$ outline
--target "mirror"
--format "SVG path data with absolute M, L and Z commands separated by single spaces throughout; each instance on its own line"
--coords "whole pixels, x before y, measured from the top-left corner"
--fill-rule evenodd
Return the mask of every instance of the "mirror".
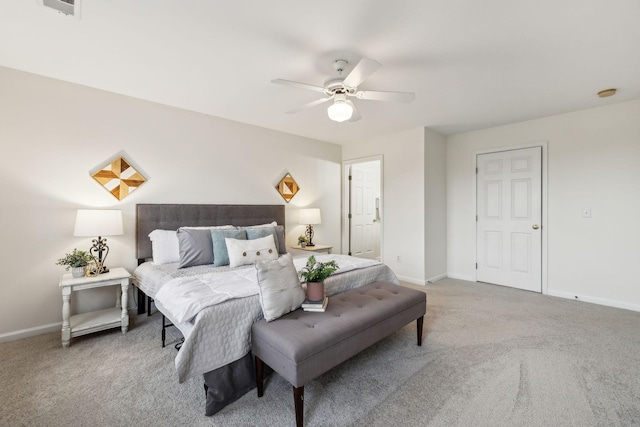
M 283 198 L 287 203 L 291 200 L 300 189 L 298 185 L 291 175 L 291 174 L 287 173 L 280 181 L 276 187 L 277 190 Z

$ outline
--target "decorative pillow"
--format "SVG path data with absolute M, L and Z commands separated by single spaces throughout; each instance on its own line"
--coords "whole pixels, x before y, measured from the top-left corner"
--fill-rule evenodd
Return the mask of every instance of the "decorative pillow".
M 275 226 L 277 241 L 278 248 L 279 254 L 286 254 L 287 252 L 285 236 L 284 230 L 284 226 L 280 225 L 276 225 L 278 226 Z
M 246 230 L 228 229 L 215 229 L 210 231 L 213 249 L 213 262 L 215 267 L 229 265 L 229 257 L 225 240 L 225 238 L 239 239 L 246 240 Z
M 259 288 L 260 301 L 262 308 L 263 314 L 267 322 L 274 320 L 289 312 L 298 309 L 305 299 L 305 293 L 299 281 L 297 272 L 294 265 L 290 254 L 286 254 L 275 260 L 262 260 L 255 263 Z
M 230 267 L 252 264 L 257 261 L 262 260 L 273 260 L 278 258 L 278 252 L 276 248 L 273 235 L 269 235 L 264 237 L 251 240 L 241 240 L 230 238 L 225 239 L 227 247 Z
M 274 226 L 266 226 L 268 227 L 247 228 L 245 229 L 247 234 L 247 240 L 252 240 L 270 235 L 273 236 L 276 248 L 278 248 L 278 240 L 276 235 L 276 231 Z
M 273 231 L 275 243 L 279 253 L 283 254 L 287 253 L 285 236 L 284 233 L 284 226 L 278 225 L 275 221 L 270 224 L 265 224 L 253 226 L 241 227 L 239 229 L 245 229 L 247 233 L 248 240 L 251 240 L 255 238 L 262 237 L 270 233 L 264 230 Z
M 154 264 L 164 264 L 177 262 L 180 260 L 179 245 L 176 231 L 170 230 L 154 230 L 148 235 L 152 243 L 152 255 Z
M 246 229 L 255 228 L 268 227 L 273 226 L 273 227 L 277 226 L 277 222 L 275 221 L 272 222 L 267 224 L 254 225 L 241 227 Z
M 180 227 L 177 232 L 177 236 L 179 244 L 180 263 L 178 268 L 182 268 L 199 265 L 210 264 L 214 263 L 214 257 L 211 233 L 211 229 L 234 229 L 233 226 L 227 225 L 225 226 L 199 227 Z

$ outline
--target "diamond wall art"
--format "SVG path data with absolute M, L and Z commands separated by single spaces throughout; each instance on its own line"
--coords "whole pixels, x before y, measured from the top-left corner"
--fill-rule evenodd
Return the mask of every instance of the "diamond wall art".
M 92 175 L 94 179 L 115 197 L 119 200 L 122 200 L 147 181 L 137 170 L 136 171 L 124 157 L 117 157 Z

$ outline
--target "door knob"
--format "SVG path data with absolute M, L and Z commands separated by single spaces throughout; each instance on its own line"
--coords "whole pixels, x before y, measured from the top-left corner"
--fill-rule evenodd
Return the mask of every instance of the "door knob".
M 531 226 L 533 227 L 532 228 L 535 230 L 536 230 L 540 227 L 536 224 L 535 224 Z

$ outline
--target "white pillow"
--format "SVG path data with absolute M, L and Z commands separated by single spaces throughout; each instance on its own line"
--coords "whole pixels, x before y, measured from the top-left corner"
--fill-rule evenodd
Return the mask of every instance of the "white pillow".
M 152 243 L 152 252 L 153 262 L 156 264 L 164 264 L 177 262 L 180 260 L 179 247 L 179 243 L 176 230 L 154 230 L 148 235 Z
M 177 230 L 184 229 L 207 230 L 216 229 L 235 229 L 236 227 L 232 225 L 224 225 L 222 226 L 182 226 Z
M 251 264 L 259 260 L 273 260 L 277 259 L 279 255 L 275 243 L 273 235 L 268 235 L 261 238 L 250 240 L 242 240 L 230 238 L 225 238 L 230 263 L 230 267 L 234 267 Z
M 276 221 L 274 221 L 268 224 L 264 224 L 248 226 L 238 227 L 239 228 L 255 228 L 272 227 L 272 226 L 274 227 L 278 225 Z
M 286 254 L 275 260 L 265 260 L 256 262 L 255 265 L 259 287 L 260 301 L 264 317 L 268 323 L 269 322 L 276 319 L 289 312 L 298 309 L 305 299 L 305 293 L 300 283 L 296 269 L 294 265 L 290 254 Z

